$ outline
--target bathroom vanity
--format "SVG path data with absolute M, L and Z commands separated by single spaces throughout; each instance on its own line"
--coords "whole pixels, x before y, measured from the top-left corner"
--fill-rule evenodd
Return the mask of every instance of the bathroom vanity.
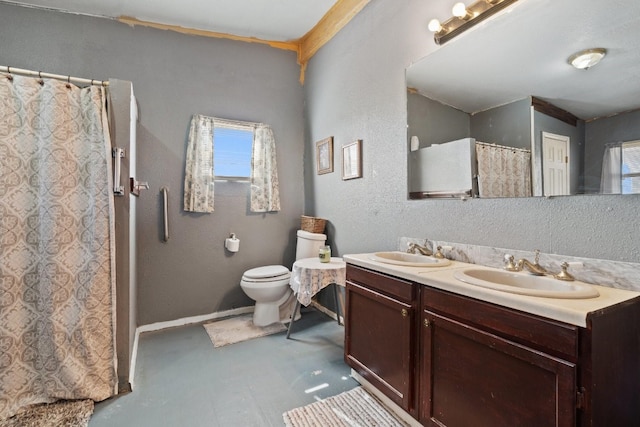
M 439 268 L 408 267 L 375 262 L 370 254 L 344 255 L 347 267 L 345 340 L 345 361 L 359 376 L 423 425 L 442 426 L 636 426 L 640 419 L 640 297 L 634 292 L 597 286 L 599 297 L 585 299 L 549 298 L 516 295 L 463 283 L 455 278 L 455 273 L 472 265 L 458 262 Z

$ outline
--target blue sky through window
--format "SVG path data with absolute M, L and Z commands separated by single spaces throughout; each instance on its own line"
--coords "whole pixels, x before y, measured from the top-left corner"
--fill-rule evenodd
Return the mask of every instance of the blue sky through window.
M 245 130 L 233 128 L 214 127 L 214 170 L 216 178 L 225 177 L 250 177 L 253 136 L 253 129 Z

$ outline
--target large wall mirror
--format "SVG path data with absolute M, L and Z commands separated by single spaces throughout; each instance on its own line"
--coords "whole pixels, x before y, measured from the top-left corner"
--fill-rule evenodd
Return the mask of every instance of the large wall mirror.
M 408 132 L 407 136 L 410 198 L 468 195 L 475 197 L 516 197 L 585 194 L 627 194 L 640 192 L 640 21 L 640 0 L 622 0 L 613 2 L 574 0 L 551 1 L 519 0 L 504 11 L 446 43 L 407 69 Z M 588 69 L 576 69 L 567 62 L 572 53 L 591 48 L 605 48 L 606 54 L 600 63 Z M 455 162 L 444 162 L 455 157 Z

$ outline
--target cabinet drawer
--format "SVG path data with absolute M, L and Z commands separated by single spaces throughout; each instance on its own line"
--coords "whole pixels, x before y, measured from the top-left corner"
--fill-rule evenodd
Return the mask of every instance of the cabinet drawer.
M 395 278 L 348 264 L 346 271 L 346 280 L 365 285 L 369 288 L 390 296 L 397 298 L 407 303 L 412 303 L 416 297 L 416 288 L 412 282 L 401 279 Z
M 571 362 L 576 362 L 578 357 L 578 327 L 521 312 L 427 287 L 423 287 L 422 292 L 422 304 L 423 308 L 444 314 L 472 324 L 480 328 L 508 338 L 516 342 L 530 346 L 551 355 L 562 357 Z

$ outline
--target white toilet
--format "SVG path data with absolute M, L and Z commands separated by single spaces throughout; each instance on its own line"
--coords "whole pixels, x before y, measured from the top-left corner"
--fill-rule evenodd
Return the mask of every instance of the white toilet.
M 291 273 L 289 269 L 281 265 L 269 265 L 248 270 L 244 273 L 240 284 L 246 295 L 256 301 L 253 318 L 253 323 L 257 326 L 265 326 L 277 322 L 288 322 L 295 303 L 289 283 Z M 327 235 L 307 232 L 303 230 L 297 230 L 296 260 L 304 258 L 318 257 L 319 247 L 325 245 Z

